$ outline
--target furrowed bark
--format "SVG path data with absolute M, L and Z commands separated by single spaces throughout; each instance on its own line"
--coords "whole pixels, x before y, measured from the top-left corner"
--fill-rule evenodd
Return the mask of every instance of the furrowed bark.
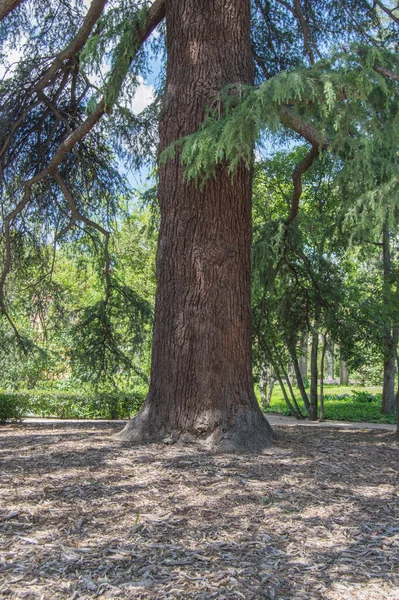
M 252 377 L 250 291 L 251 213 L 252 171 L 240 165 L 232 180 L 225 165 L 218 166 L 216 176 L 201 189 L 193 182 L 185 183 L 183 169 L 178 156 L 160 167 L 158 193 L 161 217 L 157 258 L 157 288 L 150 388 L 144 407 L 117 437 L 135 443 L 202 439 L 209 445 L 226 450 L 259 450 L 271 443 L 271 429 L 261 412 L 254 394 Z M 160 129 L 160 149 L 195 131 L 204 119 L 206 107 L 212 104 L 221 89 L 229 83 L 252 84 L 253 67 L 250 43 L 250 0 L 166 0 L 166 11 L 168 63 L 166 89 Z

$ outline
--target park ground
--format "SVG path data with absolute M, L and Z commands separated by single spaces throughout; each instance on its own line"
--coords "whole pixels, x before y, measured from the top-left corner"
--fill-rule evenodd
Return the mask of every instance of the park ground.
M 116 442 L 111 435 L 122 427 L 120 423 L 39 423 L 4 424 L 0 430 L 0 598 L 33 600 L 124 599 L 271 599 L 382 600 L 399 598 L 399 501 L 398 470 L 399 448 L 393 430 L 276 426 L 278 439 L 274 447 L 259 455 L 210 454 L 199 447 L 156 445 L 136 448 Z

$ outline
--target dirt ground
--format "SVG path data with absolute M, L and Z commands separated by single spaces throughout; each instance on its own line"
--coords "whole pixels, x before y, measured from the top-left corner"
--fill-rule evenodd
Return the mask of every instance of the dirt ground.
M 238 599 L 305 600 L 399 599 L 399 493 L 398 480 L 399 450 L 392 431 L 289 427 L 277 427 L 279 439 L 274 448 L 260 455 L 212 454 L 196 447 L 172 446 L 130 447 L 112 439 L 111 434 L 120 429 L 120 424 L 66 423 L 11 424 L 0 428 L 0 597 L 46 600 L 109 599 Z

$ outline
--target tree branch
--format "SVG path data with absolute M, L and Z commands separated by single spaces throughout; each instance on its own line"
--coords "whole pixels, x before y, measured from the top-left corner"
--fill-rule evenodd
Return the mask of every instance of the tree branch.
M 395 23 L 399 25 L 399 18 L 395 16 L 393 12 L 379 0 L 374 0 L 374 3 L 380 7 L 382 11 L 386 13 Z

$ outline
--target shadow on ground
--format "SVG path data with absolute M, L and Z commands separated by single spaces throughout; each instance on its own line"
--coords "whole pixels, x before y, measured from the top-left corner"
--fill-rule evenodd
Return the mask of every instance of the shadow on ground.
M 0 597 L 71 600 L 95 598 L 196 599 L 224 598 L 315 599 L 398 599 L 399 579 L 399 499 L 397 483 L 399 451 L 392 432 L 281 427 L 275 451 L 257 455 L 210 454 L 198 448 L 156 445 L 137 449 L 115 441 L 111 434 L 121 429 L 121 424 L 68 423 L 64 426 L 13 425 L 0 428 Z

